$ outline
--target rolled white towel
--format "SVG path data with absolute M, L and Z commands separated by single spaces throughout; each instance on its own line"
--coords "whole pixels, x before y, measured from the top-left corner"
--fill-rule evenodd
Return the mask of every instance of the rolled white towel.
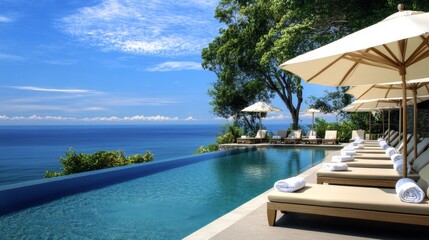
M 386 143 L 387 144 L 383 144 L 382 149 L 386 150 L 389 146 L 390 147 L 390 145 L 389 145 Z
M 242 135 L 241 138 L 247 138 L 247 136 L 246 135 Z
M 378 142 L 380 146 L 385 143 L 387 144 L 387 141 L 383 140 L 384 141 L 380 141 Z
M 393 147 L 388 147 L 385 151 L 386 155 L 391 156 L 398 153 L 396 149 Z
M 353 161 L 354 159 L 354 157 L 352 156 L 347 155 L 347 156 L 340 155 L 342 156 L 340 156 L 336 155 L 338 156 L 333 156 L 331 160 L 331 162 L 338 162 L 336 163 L 344 162 Z
M 356 151 L 354 150 L 341 150 L 340 152 L 342 156 L 351 156 L 356 155 Z
M 364 140 L 360 138 L 358 138 L 358 140 L 357 138 L 355 142 L 357 142 L 359 144 L 363 144 L 364 142 Z
M 398 161 L 400 161 L 398 160 L 403 161 L 403 157 L 402 154 L 398 153 L 396 153 L 390 156 L 390 157 L 392 161 L 393 162 Z
M 398 174 L 402 175 L 403 173 L 404 163 L 403 165 L 403 160 L 401 159 L 402 160 L 395 161 L 393 165 L 393 167 Z M 407 163 L 407 173 L 409 174 L 411 171 L 411 166 L 407 161 L 406 165 Z
M 354 146 L 357 146 L 359 143 L 356 141 L 352 142 L 353 147 Z
M 378 138 L 377 140 L 378 142 L 383 141 L 385 141 L 385 139 L 383 138 Z
M 354 146 L 354 149 L 363 149 L 364 147 L 364 145 L 360 144 L 356 145 L 358 146 Z
M 352 150 L 350 151 L 354 150 L 354 146 L 350 145 L 348 145 L 344 147 L 343 146 L 342 150 L 347 150 L 345 151 Z
M 330 171 L 346 171 L 348 169 L 348 165 L 345 163 L 324 163 L 323 168 L 325 169 L 323 170 Z
M 305 179 L 297 176 L 298 177 L 293 177 L 286 179 L 280 180 L 276 182 L 275 181 L 274 188 L 281 192 L 293 192 L 302 188 L 305 187 L 306 183 Z
M 415 181 L 409 178 L 401 178 L 396 184 L 395 189 L 401 201 L 409 203 L 418 203 L 422 202 L 425 197 L 425 194 L 421 188 L 417 185 Z

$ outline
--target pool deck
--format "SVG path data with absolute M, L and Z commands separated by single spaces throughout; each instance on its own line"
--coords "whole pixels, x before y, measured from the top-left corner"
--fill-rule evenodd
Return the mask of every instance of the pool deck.
M 270 189 L 218 219 L 195 232 L 185 238 L 186 240 L 203 239 L 223 240 L 232 239 L 299 239 L 407 239 L 428 239 L 429 232 L 429 228 L 420 226 L 372 221 L 341 218 L 320 216 L 314 215 L 289 213 L 286 215 L 279 214 L 275 228 L 268 225 L 266 210 L 267 195 L 273 189 Z M 311 168 L 299 175 L 305 178 L 307 183 L 316 183 L 316 174 L 322 163 L 330 160 L 333 155 L 337 155 L 339 151 L 333 151 L 327 155 L 323 162 Z

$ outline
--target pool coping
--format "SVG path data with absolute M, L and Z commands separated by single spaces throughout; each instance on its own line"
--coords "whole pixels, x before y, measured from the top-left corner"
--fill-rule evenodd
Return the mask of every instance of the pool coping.
M 196 231 L 182 239 L 189 240 L 193 240 L 210 239 L 239 221 L 247 216 L 257 209 L 266 204 L 267 200 L 268 193 L 272 191 L 272 188 L 268 189 L 268 190 L 252 199 L 233 210 L 208 224 Z M 316 172 L 320 169 L 320 165 L 325 162 L 332 158 L 333 155 L 338 154 L 338 151 L 333 150 L 318 164 L 308 169 L 302 173 L 298 175 L 306 179 L 306 182 L 311 183 L 316 183 Z

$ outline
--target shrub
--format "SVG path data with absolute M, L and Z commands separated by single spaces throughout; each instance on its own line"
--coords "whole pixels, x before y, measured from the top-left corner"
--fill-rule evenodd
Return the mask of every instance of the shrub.
M 138 154 L 131 156 L 127 158 L 122 150 L 114 151 L 99 151 L 92 154 L 76 153 L 74 149 L 70 148 L 69 152 L 65 152 L 65 157 L 60 157 L 60 162 L 63 166 L 60 172 L 49 171 L 45 171 L 45 178 L 48 178 L 66 175 L 83 172 L 108 168 L 127 165 L 132 164 L 152 161 L 154 159 L 154 155 L 148 151 L 143 155 Z
M 219 149 L 219 145 L 217 144 L 210 144 L 207 146 L 200 146 L 194 153 L 194 154 L 198 154 L 211 152 L 218 151 Z

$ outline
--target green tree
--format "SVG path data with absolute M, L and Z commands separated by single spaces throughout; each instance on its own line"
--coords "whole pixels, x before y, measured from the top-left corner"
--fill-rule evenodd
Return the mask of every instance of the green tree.
M 202 50 L 203 68 L 213 71 L 217 76 L 217 80 L 209 91 L 212 101 L 213 111 L 216 115 L 227 118 L 232 117 L 238 122 L 243 116 L 241 109 L 258 100 L 269 100 L 276 94 L 284 103 L 291 115 L 293 122 L 292 127 L 296 129 L 299 119 L 299 113 L 303 99 L 303 89 L 300 78 L 278 68 L 281 63 L 298 55 L 340 38 L 348 34 L 381 20 L 396 10 L 396 1 L 326 0 L 311 1 L 305 0 L 250 0 L 246 1 L 230 0 L 221 0 L 216 10 L 215 17 L 226 26 L 220 30 L 220 36 L 216 37 L 208 46 Z M 418 8 L 428 4 L 415 0 L 403 2 L 413 8 Z M 243 119 L 241 124 L 252 125 L 258 124 L 252 116 L 250 121 Z

